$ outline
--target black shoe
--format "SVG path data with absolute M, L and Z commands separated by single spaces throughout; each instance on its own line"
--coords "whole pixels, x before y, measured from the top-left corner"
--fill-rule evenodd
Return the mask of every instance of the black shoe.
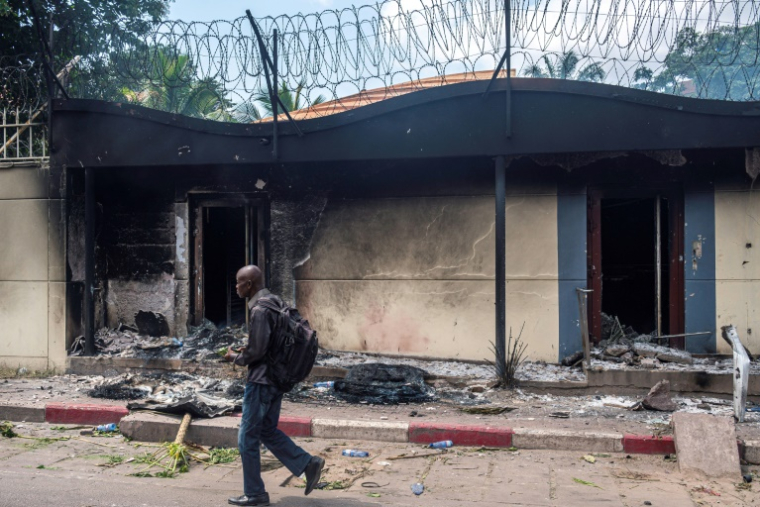
M 318 483 L 321 477 L 322 470 L 325 464 L 324 459 L 316 456 L 312 457 L 305 470 L 306 480 L 307 480 L 305 492 L 305 495 L 309 495 Z
M 237 497 L 233 497 L 228 499 L 228 503 L 232 505 L 243 506 L 270 506 L 270 501 L 268 493 L 262 493 L 262 494 L 250 497 L 244 495 Z

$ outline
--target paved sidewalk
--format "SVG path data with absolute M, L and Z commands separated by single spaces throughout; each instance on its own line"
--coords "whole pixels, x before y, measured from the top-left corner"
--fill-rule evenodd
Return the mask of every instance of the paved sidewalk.
M 417 507 L 451 507 L 465 505 L 500 506 L 583 506 L 598 504 L 629 507 L 646 505 L 677 507 L 693 506 L 760 505 L 755 483 L 751 491 L 737 491 L 733 482 L 694 481 L 679 475 L 676 464 L 655 456 L 633 456 L 617 453 L 598 455 L 594 464 L 586 463 L 579 452 L 526 451 L 482 451 L 472 448 L 452 449 L 429 456 L 407 459 L 389 459 L 404 454 L 430 452 L 414 445 L 300 438 L 296 441 L 310 452 L 323 456 L 328 461 L 323 480 L 340 490 L 319 490 L 304 498 L 300 480 L 292 478 L 286 486 L 280 486 L 290 477 L 288 472 L 266 454 L 264 479 L 273 501 L 284 507 L 328 506 L 334 507 L 391 505 Z M 19 439 L 0 439 L 0 506 L 21 507 L 54 504 L 59 507 L 147 507 L 224 505 L 228 496 L 239 494 L 242 482 L 239 458 L 229 465 L 205 467 L 198 465 L 191 466 L 190 472 L 171 479 L 132 477 L 144 466 L 124 463 L 112 467 L 102 466 L 118 455 L 125 461 L 146 451 L 146 447 L 123 439 L 85 437 L 61 442 L 40 443 Z M 24 424 L 19 433 L 41 437 L 58 437 L 79 432 L 55 431 L 45 424 Z M 370 459 L 347 458 L 340 455 L 343 448 L 361 448 L 370 452 Z M 423 482 L 426 491 L 418 497 L 409 489 L 414 482 Z

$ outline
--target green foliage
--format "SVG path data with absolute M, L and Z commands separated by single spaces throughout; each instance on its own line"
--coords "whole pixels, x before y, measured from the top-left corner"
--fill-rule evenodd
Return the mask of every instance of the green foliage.
M 209 464 L 219 464 L 230 463 L 234 461 L 239 455 L 238 449 L 234 448 L 216 448 L 210 450 L 209 455 Z
M 572 50 L 552 59 L 549 55 L 545 55 L 536 63 L 527 68 L 523 73 L 526 77 L 541 78 L 565 79 L 585 81 L 602 82 L 607 75 L 600 65 L 593 63 L 587 65 L 581 69 L 577 69 L 581 59 Z
M 747 100 L 758 99 L 757 81 L 760 76 L 760 22 L 749 26 L 739 28 L 724 26 L 712 31 L 700 33 L 692 28 L 685 28 L 678 33 L 673 49 L 666 56 L 662 70 L 655 75 L 649 68 L 641 67 L 634 72 L 635 87 L 646 90 L 716 99 Z
M 95 49 L 102 50 L 117 42 L 132 44 L 138 43 L 142 35 L 148 32 L 153 22 L 163 19 L 168 13 L 171 0 L 69 0 L 64 2 L 59 0 L 33 0 L 36 10 L 41 19 L 46 36 L 51 18 L 54 26 L 52 49 L 56 60 L 67 62 L 75 55 L 88 55 Z M 0 48 L 0 54 L 23 61 L 24 55 L 39 54 L 40 48 L 32 13 L 27 0 L 0 0 Z
M 13 430 L 14 426 L 11 422 L 3 421 L 0 425 L 0 436 L 7 438 L 13 438 L 19 435 Z
M 209 78 L 198 80 L 196 67 L 188 55 L 176 52 L 170 48 L 158 46 L 150 49 L 148 59 L 150 63 L 147 75 L 136 83 L 134 87 L 125 86 L 119 92 L 129 102 L 164 111 L 205 119 L 231 121 L 233 117 L 227 112 L 233 105 L 226 97 L 226 93 L 221 84 Z
M 279 89 L 278 94 L 280 100 L 288 112 L 298 110 L 310 106 L 314 106 L 325 102 L 324 96 L 319 95 L 309 103 L 305 98 L 303 94 L 305 83 L 300 81 L 294 88 L 287 82 L 283 81 Z M 254 98 L 261 106 L 264 111 L 266 117 L 273 115 L 273 108 L 271 99 L 268 91 L 262 89 Z M 256 108 L 256 114 L 251 115 L 253 120 L 261 119 L 261 116 L 253 117 L 259 112 Z M 278 103 L 278 114 L 281 110 L 281 107 Z
M 118 465 L 124 462 L 124 456 L 122 455 L 107 455 L 105 465 L 112 466 Z

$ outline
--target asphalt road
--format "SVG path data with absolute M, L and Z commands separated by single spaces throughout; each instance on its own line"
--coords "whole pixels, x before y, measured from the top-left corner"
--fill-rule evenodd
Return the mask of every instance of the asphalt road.
M 679 474 L 677 464 L 658 457 L 614 455 L 596 455 L 594 464 L 583 460 L 583 453 L 572 452 L 483 450 L 456 447 L 445 452 L 432 452 L 415 445 L 332 441 L 315 439 L 301 439 L 297 442 L 311 452 L 325 456 L 327 465 L 323 480 L 340 489 L 315 491 L 308 498 L 303 495 L 302 481 L 294 477 L 284 486 L 290 474 L 265 453 L 265 478 L 273 504 L 290 507 L 321 506 L 328 507 L 389 505 L 423 507 L 474 505 L 481 506 L 575 506 L 604 505 L 628 507 L 646 505 L 674 507 L 700 505 L 760 505 L 760 495 L 757 491 L 736 489 L 733 483 L 687 480 Z M 131 475 L 147 468 L 138 458 L 158 448 L 118 438 L 80 437 L 78 430 L 56 430 L 45 424 L 23 424 L 15 430 L 21 435 L 45 438 L 74 437 L 57 441 L 0 437 L 0 507 L 33 507 L 51 505 L 59 507 L 193 506 L 226 505 L 228 496 L 241 494 L 242 476 L 239 459 L 229 464 L 206 467 L 194 462 L 189 471 L 174 478 L 138 477 Z M 370 452 L 370 460 L 347 458 L 340 455 L 343 448 L 360 448 Z M 420 497 L 412 493 L 411 484 L 422 482 L 426 489 Z M 407 459 L 390 459 L 401 455 L 415 456 Z

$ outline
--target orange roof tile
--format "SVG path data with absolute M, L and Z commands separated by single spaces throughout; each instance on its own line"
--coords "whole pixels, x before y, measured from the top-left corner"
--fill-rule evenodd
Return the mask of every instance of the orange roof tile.
M 316 105 L 290 112 L 291 117 L 295 120 L 301 120 L 330 115 L 354 109 L 390 98 L 429 88 L 471 81 L 492 79 L 493 71 L 478 71 L 444 76 L 439 76 L 406 82 L 386 87 L 369 90 L 363 90 L 359 93 Z M 279 114 L 277 120 L 282 121 L 287 120 L 286 114 Z M 273 120 L 271 116 L 257 121 L 259 122 L 269 122 Z M 506 69 L 499 72 L 499 78 L 506 77 Z M 515 70 L 511 69 L 511 75 L 515 77 Z

